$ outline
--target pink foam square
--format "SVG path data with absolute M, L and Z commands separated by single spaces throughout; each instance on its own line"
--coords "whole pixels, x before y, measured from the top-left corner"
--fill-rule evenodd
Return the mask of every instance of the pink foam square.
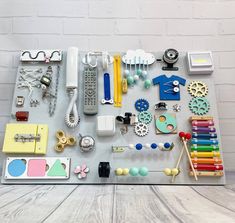
M 45 176 L 46 170 L 46 160 L 44 159 L 30 159 L 28 163 L 28 168 L 27 175 L 30 177 L 41 177 Z

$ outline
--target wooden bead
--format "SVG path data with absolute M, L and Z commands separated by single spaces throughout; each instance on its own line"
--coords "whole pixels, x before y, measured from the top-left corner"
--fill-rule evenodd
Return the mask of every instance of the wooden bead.
M 148 174 L 148 169 L 145 167 L 141 167 L 139 170 L 139 175 L 143 176 L 147 176 Z
M 129 169 L 128 168 L 124 168 L 122 171 L 123 176 L 124 175 L 128 175 L 129 173 Z
M 123 169 L 122 168 L 118 168 L 115 170 L 115 174 L 118 176 L 119 176 L 123 174 Z
M 128 74 L 127 81 L 128 85 L 133 85 L 134 84 L 134 80 L 133 76 L 129 75 Z
M 179 174 L 179 169 L 175 168 L 174 167 L 171 171 L 171 173 L 174 177 L 175 176 Z
M 139 169 L 135 167 L 133 167 L 129 170 L 129 174 L 132 176 L 137 176 L 139 172 Z
M 137 81 L 139 80 L 139 76 L 138 75 L 134 75 L 134 81 L 138 82 Z
M 150 149 L 151 147 L 152 146 L 148 143 L 146 143 L 145 146 L 146 149 Z
M 159 143 L 158 145 L 159 149 L 163 149 L 164 148 L 164 144 L 163 143 Z
M 166 176 L 170 176 L 171 174 L 171 169 L 170 168 L 166 168 L 164 169 L 164 173 Z
M 144 88 L 147 89 L 149 89 L 151 86 L 151 82 L 148 78 L 147 80 L 145 80 L 144 84 Z

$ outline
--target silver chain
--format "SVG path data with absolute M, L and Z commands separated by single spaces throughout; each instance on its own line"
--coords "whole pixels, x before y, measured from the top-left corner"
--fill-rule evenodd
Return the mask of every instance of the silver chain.
M 57 101 L 58 90 L 59 82 L 60 71 L 60 67 L 61 66 L 57 65 L 57 69 L 56 80 L 55 90 L 54 94 L 50 94 L 54 96 L 52 97 L 50 97 L 49 108 L 49 114 L 51 118 L 54 115 L 56 107 Z

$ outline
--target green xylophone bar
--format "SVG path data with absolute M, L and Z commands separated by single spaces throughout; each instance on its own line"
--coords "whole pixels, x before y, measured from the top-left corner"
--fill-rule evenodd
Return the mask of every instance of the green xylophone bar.
M 212 145 L 210 146 L 202 146 L 192 145 L 191 147 L 191 151 L 218 151 L 219 150 L 219 146 Z

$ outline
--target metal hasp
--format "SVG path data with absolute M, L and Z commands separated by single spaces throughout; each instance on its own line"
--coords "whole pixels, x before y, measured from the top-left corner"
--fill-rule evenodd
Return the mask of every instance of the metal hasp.
M 101 103 L 104 104 L 113 104 L 113 99 L 111 97 L 110 81 L 110 77 L 109 73 L 105 73 L 103 76 L 104 84 L 104 99 L 101 100 Z
M 22 143 L 27 142 L 32 142 L 34 141 L 39 142 L 41 138 L 41 135 L 40 134 L 36 135 L 32 134 L 15 134 L 14 139 L 16 142 L 24 142 Z

